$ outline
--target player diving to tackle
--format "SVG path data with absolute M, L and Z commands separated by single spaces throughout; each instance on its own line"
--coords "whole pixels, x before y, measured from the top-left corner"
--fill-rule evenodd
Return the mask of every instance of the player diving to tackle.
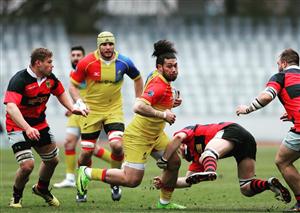
M 249 197 L 253 196 L 266 190 L 270 190 L 275 193 L 276 198 L 287 203 L 291 201 L 291 197 L 289 191 L 281 184 L 277 178 L 272 177 L 267 180 L 263 180 L 255 178 L 256 140 L 248 131 L 238 124 L 230 122 L 224 122 L 216 124 L 207 124 L 203 125 L 199 124 L 192 126 L 188 126 L 178 131 L 174 134 L 173 138 L 167 147 L 164 154 L 157 163 L 157 167 L 164 169 L 168 166 L 168 159 L 180 148 L 181 155 L 188 161 L 193 161 L 189 166 L 186 177 L 180 177 L 177 179 L 176 188 L 190 187 L 192 184 L 196 184 L 202 181 L 215 180 L 217 177 L 216 168 L 217 170 L 217 160 L 233 156 L 237 163 L 240 190 L 243 195 Z M 163 187 L 160 177 L 154 177 L 154 186 L 159 189 L 159 188 Z

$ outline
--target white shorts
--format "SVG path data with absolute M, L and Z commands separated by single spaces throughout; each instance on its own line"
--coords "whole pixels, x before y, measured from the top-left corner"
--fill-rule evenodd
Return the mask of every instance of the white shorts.
M 69 134 L 76 136 L 78 139 L 81 135 L 81 132 L 79 127 L 67 127 L 66 129 L 66 133 Z
M 287 135 L 282 142 L 286 147 L 295 151 L 300 152 L 300 134 L 292 132 L 293 131 L 289 131 Z

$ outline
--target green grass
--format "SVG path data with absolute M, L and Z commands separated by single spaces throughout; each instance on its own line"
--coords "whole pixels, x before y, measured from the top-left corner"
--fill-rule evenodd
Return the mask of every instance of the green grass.
M 150 184 L 153 177 L 159 175 L 160 171 L 156 166 L 154 161 L 150 159 L 147 165 L 145 175 L 142 184 L 136 188 L 127 188 L 123 187 L 123 195 L 120 202 L 112 202 L 110 195 L 110 187 L 103 183 L 94 181 L 89 185 L 88 202 L 79 204 L 75 202 L 76 189 L 53 189 L 52 191 L 61 202 L 61 207 L 57 208 L 51 208 L 46 205 L 43 200 L 31 193 L 31 186 L 36 183 L 38 178 L 39 158 L 35 153 L 36 166 L 24 191 L 23 202 L 23 209 L 12 209 L 7 206 L 12 194 L 12 187 L 17 166 L 12 152 L 9 148 L 8 150 L 0 150 L 1 168 L 0 199 L 0 212 L 82 212 L 152 212 L 162 212 L 162 210 L 156 210 L 155 205 L 159 197 L 159 191 L 153 189 Z M 274 199 L 272 192 L 268 191 L 251 198 L 244 197 L 240 194 L 236 168 L 236 164 L 233 158 L 220 160 L 218 166 L 218 179 L 213 182 L 204 182 L 187 189 L 179 189 L 175 191 L 172 200 L 189 208 L 184 212 L 280 212 L 294 204 L 294 200 L 288 205 Z M 273 162 L 276 151 L 278 147 L 259 147 L 257 157 L 256 173 L 257 177 L 266 179 L 271 176 L 275 176 L 283 180 Z M 65 167 L 61 150 L 61 162 L 57 168 L 51 183 L 61 181 L 64 177 Z M 96 158 L 93 163 L 93 167 L 110 167 Z M 180 173 L 184 175 L 187 167 L 187 163 L 183 161 Z M 300 167 L 299 160 L 296 165 L 299 170 Z

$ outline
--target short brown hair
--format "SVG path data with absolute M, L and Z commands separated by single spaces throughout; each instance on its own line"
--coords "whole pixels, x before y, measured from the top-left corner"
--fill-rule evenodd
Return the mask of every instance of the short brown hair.
M 290 65 L 298 65 L 299 67 L 299 56 L 297 52 L 290 48 L 286 49 L 280 54 L 280 60 L 285 61 Z
M 31 55 L 31 65 L 35 65 L 33 64 L 38 60 L 43 61 L 47 58 L 53 57 L 51 56 L 53 55 L 51 51 L 45 48 L 36 48 L 38 49 L 34 49 Z

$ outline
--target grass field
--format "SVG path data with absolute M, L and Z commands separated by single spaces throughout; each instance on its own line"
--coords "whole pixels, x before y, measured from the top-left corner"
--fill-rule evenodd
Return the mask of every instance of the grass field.
M 142 184 L 136 188 L 132 189 L 123 187 L 123 196 L 120 202 L 112 202 L 110 195 L 110 190 L 109 186 L 100 182 L 93 182 L 89 185 L 88 202 L 79 204 L 75 202 L 76 189 L 53 189 L 52 191 L 61 202 L 61 207 L 57 208 L 48 207 L 43 200 L 31 193 L 31 186 L 38 180 L 38 169 L 39 157 L 36 155 L 36 166 L 26 187 L 24 193 L 22 209 L 12 209 L 7 206 L 12 194 L 12 188 L 15 172 L 17 168 L 12 151 L 8 150 L 0 150 L 1 167 L 0 204 L 0 212 L 78 212 L 82 213 L 87 212 L 162 212 L 162 210 L 156 210 L 155 205 L 159 197 L 159 191 L 153 189 L 150 184 L 153 177 L 159 175 L 160 171 L 151 158 L 148 162 L 145 175 Z M 281 212 L 294 204 L 294 197 L 291 203 L 287 205 L 274 199 L 272 192 L 268 191 L 251 198 L 244 197 L 240 194 L 238 180 L 236 174 L 236 164 L 233 158 L 220 160 L 218 166 L 218 179 L 213 182 L 204 182 L 187 189 L 180 189 L 176 190 L 173 196 L 173 201 L 188 207 L 184 212 Z M 283 180 L 273 162 L 278 146 L 260 146 L 258 149 L 256 171 L 257 176 L 265 179 L 271 176 L 275 176 Z M 60 155 L 61 161 L 57 168 L 51 183 L 62 180 L 64 176 L 65 167 L 62 154 Z M 108 165 L 95 158 L 93 165 L 95 167 L 108 167 Z M 187 163 L 183 162 L 180 172 L 182 176 L 185 174 Z M 300 170 L 300 161 L 296 165 Z

